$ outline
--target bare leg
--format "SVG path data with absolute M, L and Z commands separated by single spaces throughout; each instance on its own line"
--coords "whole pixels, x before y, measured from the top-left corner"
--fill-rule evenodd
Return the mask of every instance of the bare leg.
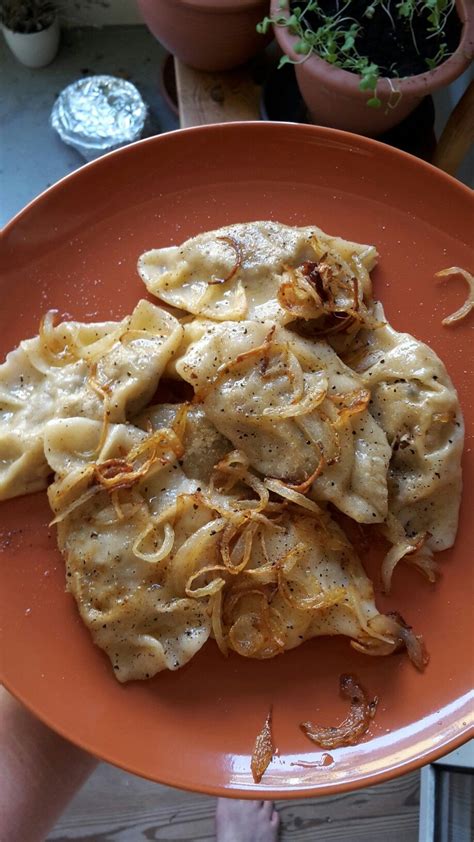
M 0 687 L 0 840 L 11 842 L 42 842 L 71 798 L 91 773 L 97 762 L 94 758 L 74 746 L 46 727 L 10 696 L 4 688 Z
M 216 842 L 278 842 L 279 816 L 272 801 L 251 801 L 222 798 L 218 798 L 216 813 Z

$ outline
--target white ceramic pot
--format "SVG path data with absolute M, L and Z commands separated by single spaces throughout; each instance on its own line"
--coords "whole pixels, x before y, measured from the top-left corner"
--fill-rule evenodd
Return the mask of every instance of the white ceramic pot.
M 4 26 L 2 27 L 5 39 L 11 50 L 17 59 L 23 64 L 28 67 L 35 68 L 43 67 L 52 62 L 56 55 L 58 50 L 60 33 L 59 18 L 56 16 L 52 24 L 46 29 L 33 33 L 27 33 L 13 32 Z

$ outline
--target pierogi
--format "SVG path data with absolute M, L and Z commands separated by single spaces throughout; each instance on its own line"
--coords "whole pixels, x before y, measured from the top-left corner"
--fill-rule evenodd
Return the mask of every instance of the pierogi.
M 108 421 L 120 422 L 141 409 L 152 397 L 164 368 L 179 345 L 183 330 L 178 321 L 167 312 L 143 299 L 137 305 L 132 315 L 119 322 L 92 323 L 65 322 L 54 326 L 51 313 L 43 320 L 39 336 L 21 342 L 20 346 L 9 354 L 4 364 L 0 366 L 0 500 L 46 488 L 51 470 L 44 455 L 43 436 L 46 423 L 54 418 L 79 417 L 102 419 L 106 413 Z M 100 443 L 100 432 L 95 446 Z
M 232 651 L 244 657 L 271 658 L 321 635 L 344 635 L 359 652 L 385 656 L 404 646 L 418 669 L 427 664 L 422 642 L 399 615 L 381 615 L 376 604 L 373 585 L 344 530 L 349 517 L 370 541 L 372 528 L 382 532 L 392 546 L 380 563 L 383 586 L 388 592 L 395 567 L 401 560 L 418 568 L 433 582 L 437 574 L 433 554 L 454 545 L 461 493 L 462 414 L 455 389 L 442 363 L 430 347 L 388 325 L 381 303 L 374 301 L 370 274 L 378 258 L 376 248 L 331 236 L 312 225 L 298 228 L 267 221 L 233 224 L 142 255 L 137 269 L 156 305 L 143 299 L 122 322 L 54 324 L 53 313 L 46 314 L 37 337 L 23 341 L 0 368 L 0 500 L 45 488 L 52 473 L 48 494 L 66 567 L 66 584 L 95 643 L 108 655 L 119 682 L 150 678 L 163 670 L 181 668 L 213 637 L 223 654 Z

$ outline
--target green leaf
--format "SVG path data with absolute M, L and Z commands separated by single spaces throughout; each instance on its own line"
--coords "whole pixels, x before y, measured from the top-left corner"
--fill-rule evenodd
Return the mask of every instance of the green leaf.
M 362 75 L 362 77 L 359 84 L 359 88 L 364 91 L 365 90 L 375 90 L 378 79 L 378 76 L 368 75 Z
M 403 0 L 397 4 L 398 15 L 401 17 L 411 18 L 414 13 L 415 9 L 415 5 L 414 0 Z
M 354 46 L 355 42 L 355 38 L 353 34 L 349 33 L 345 36 L 345 38 L 344 42 L 342 46 L 342 50 L 346 52 L 351 50 Z
M 371 107 L 372 108 L 380 108 L 382 104 L 381 100 L 378 97 L 374 96 L 367 100 L 367 106 Z
M 294 51 L 298 54 L 302 54 L 306 55 L 311 52 L 311 45 L 309 44 L 304 40 L 301 40 L 296 43 L 294 47 Z
M 296 63 L 287 55 L 285 55 L 281 57 L 278 65 L 278 69 L 281 69 L 284 65 L 288 64 L 292 64 Z
M 379 75 L 379 66 L 374 62 L 370 63 L 367 63 L 366 68 L 366 72 L 378 77 Z

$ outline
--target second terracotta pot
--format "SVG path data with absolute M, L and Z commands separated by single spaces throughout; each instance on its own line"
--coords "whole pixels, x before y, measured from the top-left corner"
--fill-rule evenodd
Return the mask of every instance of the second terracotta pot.
M 463 26 L 459 47 L 446 61 L 435 69 L 422 74 L 400 79 L 381 79 L 377 86 L 377 96 L 383 101 L 379 109 L 367 106 L 368 93 L 359 89 L 359 76 L 329 64 L 314 54 L 301 63 L 301 56 L 293 52 L 297 38 L 285 27 L 275 26 L 275 36 L 283 52 L 298 62 L 295 67 L 299 87 L 314 123 L 371 136 L 376 136 L 394 127 L 412 112 L 426 95 L 449 84 L 467 68 L 472 60 L 474 49 L 474 8 L 472 0 L 456 0 L 457 11 Z M 272 16 L 289 14 L 288 4 L 282 9 L 280 0 L 272 0 L 271 5 Z
M 218 71 L 230 69 L 238 66 L 250 59 L 266 46 L 270 38 L 265 38 L 256 32 L 256 25 L 269 12 L 269 0 L 137 0 L 137 4 L 148 27 L 158 40 L 172 53 L 185 63 L 195 68 L 207 71 Z

